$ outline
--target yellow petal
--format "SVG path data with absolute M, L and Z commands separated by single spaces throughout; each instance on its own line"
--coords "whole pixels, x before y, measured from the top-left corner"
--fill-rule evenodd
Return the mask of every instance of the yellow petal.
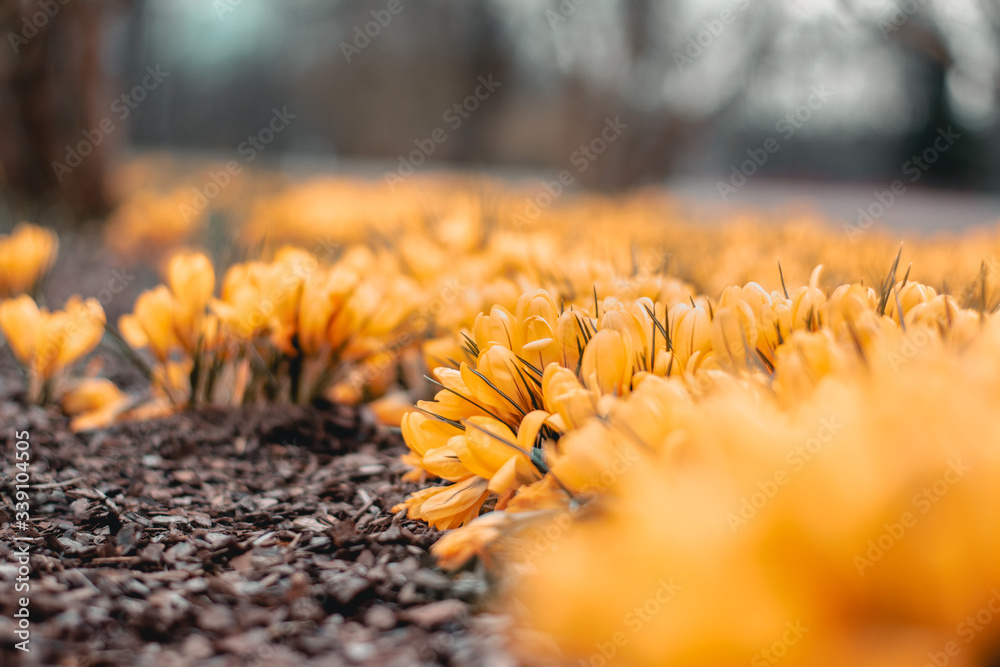
M 510 312 L 501 306 L 495 304 L 488 315 L 481 313 L 477 316 L 473 327 L 474 337 L 478 347 L 482 350 L 490 343 L 497 343 L 519 355 L 523 342 L 523 335 L 520 326 Z
M 20 223 L 9 237 L 0 237 L 0 297 L 20 294 L 33 288 L 54 263 L 58 248 L 58 237 L 51 230 L 27 223 Z
M 523 418 L 518 428 L 517 439 L 517 444 L 525 451 L 530 452 L 533 448 L 539 432 L 551 415 L 545 411 L 537 410 L 529 413 Z
M 214 267 L 206 255 L 196 252 L 182 252 L 174 255 L 169 262 L 167 272 L 169 286 L 174 295 L 184 306 L 189 311 L 204 310 L 212 296 L 215 285 L 215 278 Z
M 468 525 L 446 533 L 430 549 L 438 560 L 438 566 L 445 569 L 456 569 L 476 555 L 487 561 L 489 547 L 502 535 L 505 529 L 511 522 L 511 516 L 505 512 L 491 512 L 473 520 Z
M 488 488 L 491 492 L 497 493 L 501 493 L 510 489 L 515 489 L 522 485 L 517 479 L 517 457 L 511 457 L 493 474 L 489 481 Z
M 594 324 L 592 319 L 580 312 L 567 310 L 560 315 L 557 321 L 554 332 L 559 351 L 559 362 L 566 368 L 576 368 L 579 362 L 584 344 L 584 337 L 582 331 L 586 329 L 591 330 L 590 326 Z
M 588 387 L 601 393 L 621 395 L 626 392 L 628 382 L 631 376 L 631 365 L 627 352 L 625 340 L 619 332 L 611 329 L 604 329 L 596 333 L 588 344 L 584 352 L 581 368 L 581 373 Z
M 29 365 L 33 363 L 36 343 L 44 317 L 31 297 L 27 295 L 23 295 L 17 298 L 0 302 L 0 327 L 15 356 L 22 364 Z
M 472 472 L 459 458 L 454 447 L 450 445 L 433 449 L 425 453 L 420 462 L 421 467 L 431 474 L 448 480 L 455 481 L 466 478 Z M 458 443 L 458 439 L 465 438 L 461 434 L 450 439 L 449 443 L 453 442 Z
M 208 257 L 201 253 L 186 252 L 174 255 L 168 265 L 168 283 L 174 298 L 172 306 L 172 325 L 179 340 L 190 355 L 195 352 L 202 334 L 202 324 L 206 309 L 212 297 L 215 284 L 214 268 Z
M 670 309 L 670 322 L 672 333 L 673 350 L 678 359 L 682 364 L 686 365 L 689 358 L 697 351 L 706 352 L 711 349 L 711 320 L 707 310 L 700 306 L 692 307 L 685 304 L 679 304 Z
M 452 485 L 422 490 L 412 495 L 405 503 L 408 508 L 408 513 L 412 518 L 424 520 L 440 530 L 458 527 L 475 518 L 489 494 L 486 480 L 476 476 L 471 476 L 466 479 Z
M 460 369 L 462 379 L 479 404 L 496 409 L 499 415 L 505 417 L 522 415 L 532 408 L 532 394 L 521 374 L 526 373 L 511 350 L 497 343 L 489 343 L 486 348 L 481 350 L 475 371 L 467 364 L 463 363 Z
M 489 480 L 510 458 L 521 455 L 515 447 L 516 437 L 505 424 L 489 417 L 473 417 L 466 421 L 466 429 L 464 437 L 454 439 L 449 442 L 462 462 L 472 473 Z
M 113 382 L 105 378 L 89 378 L 81 381 L 63 395 L 60 401 L 63 410 L 70 415 L 74 415 L 98 409 L 126 397 Z
M 421 457 L 430 450 L 445 446 L 450 438 L 463 434 L 461 430 L 441 420 L 435 419 L 417 411 L 413 411 L 404 415 L 401 421 L 401 429 L 404 440 L 409 448 L 415 453 Z
M 118 323 L 119 332 L 128 344 L 135 349 L 140 349 L 149 345 L 149 340 L 138 319 L 135 315 L 129 314 L 125 314 L 120 317 Z
M 66 302 L 65 310 L 69 319 L 67 323 L 67 327 L 56 363 L 59 368 L 64 367 L 90 353 L 99 343 L 104 333 L 106 319 L 103 308 L 97 300 L 92 298 L 83 301 L 75 295 Z
M 526 322 L 529 318 L 537 317 L 553 325 L 558 317 L 558 310 L 556 302 L 548 292 L 542 289 L 526 292 L 519 297 L 515 309 L 517 321 Z
M 757 325 L 753 312 L 745 302 L 740 301 L 731 306 L 716 309 L 714 318 L 711 323 L 711 341 L 712 349 L 733 364 L 742 366 L 747 361 L 747 353 L 756 349 Z
M 173 301 L 171 293 L 166 286 L 162 285 L 142 293 L 138 298 L 133 309 L 133 314 L 135 321 L 144 333 L 149 346 L 154 355 L 162 362 L 167 358 L 170 349 L 176 340 L 172 325 Z M 134 328 L 135 324 L 131 321 L 126 320 L 124 324 L 125 328 Z M 140 337 L 133 335 L 134 339 L 138 341 Z

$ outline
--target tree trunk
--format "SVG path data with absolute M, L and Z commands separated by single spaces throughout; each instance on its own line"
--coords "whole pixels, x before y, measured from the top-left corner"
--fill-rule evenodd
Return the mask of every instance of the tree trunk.
M 102 3 L 72 1 L 64 5 L 53 2 L 54 16 L 48 16 L 37 3 L 7 2 L 0 11 L 0 34 L 6 43 L 0 46 L 0 187 L 6 193 L 14 210 L 40 212 L 58 203 L 67 208 L 77 220 L 106 213 L 110 205 L 105 179 L 111 142 L 119 137 L 99 130 L 106 110 L 102 93 L 103 73 L 100 60 L 101 36 L 103 21 Z

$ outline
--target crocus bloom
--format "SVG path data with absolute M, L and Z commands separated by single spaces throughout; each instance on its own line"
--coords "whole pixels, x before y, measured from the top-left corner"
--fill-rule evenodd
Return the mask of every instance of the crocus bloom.
M 42 380 L 47 381 L 64 368 L 92 351 L 100 341 L 104 333 L 105 315 L 100 303 L 95 299 L 84 300 L 75 295 L 68 300 L 63 310 L 51 312 L 44 308 L 39 309 L 30 295 L 23 295 L 17 298 L 0 303 L 0 327 L 19 361 Z
M 51 230 L 27 223 L 22 223 L 16 227 L 10 236 L 0 237 L 0 298 L 17 295 L 32 289 L 51 267 L 55 260 L 58 248 L 58 237 Z

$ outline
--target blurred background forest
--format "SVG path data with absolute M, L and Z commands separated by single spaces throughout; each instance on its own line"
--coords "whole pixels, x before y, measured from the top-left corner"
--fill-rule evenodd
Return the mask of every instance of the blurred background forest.
M 440 127 L 445 133 L 422 169 L 450 168 L 551 179 L 616 116 L 628 127 L 574 184 L 610 192 L 661 183 L 718 201 L 717 185 L 770 137 L 781 146 L 730 202 L 750 201 L 773 182 L 801 187 L 844 184 L 870 195 L 901 175 L 902 165 L 928 147 L 945 127 L 962 137 L 920 176 L 919 187 L 959 191 L 987 216 L 999 213 L 1000 2 L 996 0 L 379 0 L 170 0 L 5 0 L 0 16 L 0 191 L 9 210 L 26 214 L 55 207 L 73 217 L 100 216 L 114 204 L 115 193 L 106 183 L 109 168 L 146 150 L 229 159 L 280 110 L 295 117 L 260 154 L 261 163 L 280 168 L 359 172 L 380 179 Z M 55 166 L 107 119 L 82 167 L 63 173 Z M 457 120 L 449 111 L 476 92 L 481 77 L 500 84 Z M 781 120 L 804 109 L 817 89 L 829 92 L 789 129 Z

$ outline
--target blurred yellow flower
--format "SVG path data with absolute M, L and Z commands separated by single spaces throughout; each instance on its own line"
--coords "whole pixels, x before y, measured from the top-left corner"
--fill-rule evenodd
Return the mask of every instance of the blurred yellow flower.
M 54 264 L 58 248 L 58 239 L 55 233 L 51 230 L 27 223 L 20 223 L 9 236 L 0 236 L 0 298 L 14 296 L 32 290 Z
M 26 294 L 16 298 L 0 302 L 0 328 L 17 358 L 27 370 L 34 384 L 41 384 L 31 392 L 44 391 L 44 387 L 61 371 L 74 362 L 91 352 L 99 343 L 104 333 L 105 315 L 100 303 L 95 299 L 82 300 L 78 295 L 71 296 L 61 311 L 50 312 L 45 308 L 39 309 L 33 299 Z
M 136 301 L 132 314 L 123 315 L 119 320 L 119 328 L 126 341 L 134 348 L 148 347 L 160 363 L 166 363 L 171 349 L 178 341 L 173 327 L 174 301 L 169 289 L 165 286 L 161 285 L 141 294 Z
M 120 414 L 132 404 L 132 399 L 107 378 L 88 378 L 79 382 L 62 396 L 60 403 L 64 412 L 72 417 L 71 429 L 78 432 L 107 427 L 114 423 Z
M 189 354 L 195 354 L 203 333 L 203 325 L 207 307 L 213 295 L 215 284 L 215 273 L 211 262 L 204 253 L 182 252 L 174 255 L 169 262 L 167 272 L 167 282 L 173 299 L 171 317 L 173 330 L 181 344 Z

